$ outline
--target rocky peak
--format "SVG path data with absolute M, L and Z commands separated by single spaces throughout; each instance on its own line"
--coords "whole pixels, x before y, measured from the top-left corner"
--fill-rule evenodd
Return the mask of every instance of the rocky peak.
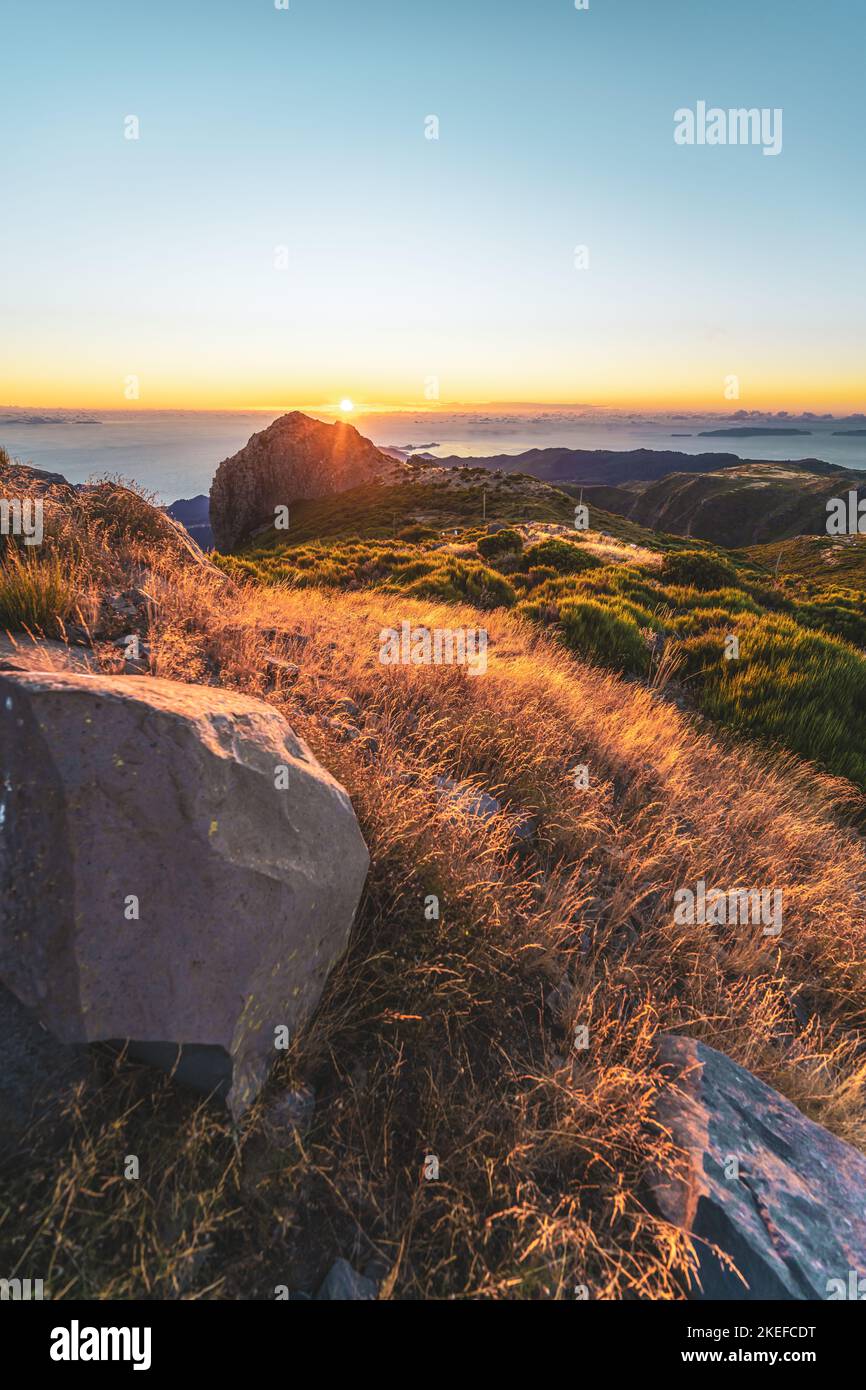
M 328 496 L 374 480 L 390 481 L 405 472 L 405 466 L 382 453 L 352 426 L 342 421 L 327 425 L 296 410 L 277 419 L 266 429 L 253 435 L 241 451 L 219 464 L 210 492 L 210 519 L 216 546 L 225 552 L 234 549 L 257 530 L 273 522 L 276 506 L 288 506 L 295 501 Z

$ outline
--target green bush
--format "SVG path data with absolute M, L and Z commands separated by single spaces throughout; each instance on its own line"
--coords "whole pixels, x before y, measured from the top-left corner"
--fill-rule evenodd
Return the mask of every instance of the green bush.
M 9 545 L 0 564 L 0 631 L 26 629 L 45 636 L 53 636 L 63 632 L 63 625 L 74 613 L 78 592 L 78 576 L 73 564 L 58 557 L 37 558 L 29 551 L 21 550 L 15 545 Z
M 527 570 L 538 567 L 552 568 L 559 574 L 572 574 L 601 567 L 601 562 L 581 546 L 552 537 L 529 546 L 524 553 L 524 564 Z
M 859 591 L 831 591 L 817 599 L 796 605 L 795 614 L 798 621 L 810 629 L 819 629 L 829 634 L 837 636 L 857 646 L 866 647 L 866 596 Z
M 492 561 L 505 555 L 519 555 L 523 548 L 522 538 L 518 532 L 510 528 L 505 528 L 497 532 L 483 536 L 477 541 L 477 549 L 482 558 Z
M 723 630 L 688 638 L 682 643 L 693 688 L 704 713 L 746 735 L 780 745 L 862 785 L 866 785 L 866 739 L 861 714 L 866 705 L 866 661 L 856 650 L 831 636 L 805 630 L 791 619 L 780 615 L 754 617 L 747 615 L 736 625 L 741 655 L 736 659 L 725 658 Z
M 528 571 L 527 578 L 531 587 L 535 588 L 549 580 L 556 578 L 556 572 L 552 567 L 546 566 L 534 566 Z
M 663 559 L 660 575 L 662 583 L 680 587 L 692 587 L 699 590 L 715 590 L 739 586 L 738 574 L 733 565 L 723 559 L 699 550 L 681 550 L 667 553 Z
M 645 674 L 649 666 L 649 650 L 636 623 L 629 617 L 616 612 L 613 608 L 591 599 L 578 599 L 564 601 L 560 607 L 560 619 L 564 643 L 577 654 L 593 662 L 633 674 Z
M 517 597 L 515 591 L 505 578 L 489 568 L 478 563 L 459 559 L 451 559 L 409 585 L 405 590 L 408 596 L 434 598 L 450 602 L 466 602 L 482 609 L 514 606 Z
M 397 532 L 397 538 L 404 541 L 419 542 L 425 540 L 437 538 L 438 534 L 435 530 L 425 525 L 418 523 L 414 523 L 406 526 Z

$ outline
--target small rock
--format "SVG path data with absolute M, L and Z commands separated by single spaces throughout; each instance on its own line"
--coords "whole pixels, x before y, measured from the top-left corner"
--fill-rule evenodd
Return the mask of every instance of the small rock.
M 337 1258 L 315 1296 L 317 1301 L 374 1301 L 378 1293 L 377 1285 L 371 1280 L 360 1274 L 343 1258 Z
M 567 1009 L 572 999 L 574 987 L 569 980 L 565 979 L 549 991 L 545 999 L 545 1008 L 554 1020 L 559 1021 Z
M 371 734 L 367 734 L 362 737 L 359 747 L 372 759 L 375 759 L 378 754 L 380 745 L 378 738 Z
M 0 634 L 0 670 L 23 670 L 40 671 L 65 669 L 86 672 L 95 668 L 97 660 L 86 653 L 74 650 L 62 642 L 49 639 L 34 640 L 24 633 L 16 633 L 14 637 L 9 634 Z
M 297 680 L 300 673 L 300 668 L 297 664 L 278 657 L 268 656 L 264 658 L 265 688 L 269 690 L 275 689 L 282 684 L 290 684 Z
M 300 1086 L 281 1095 L 267 1107 L 264 1117 L 264 1124 L 270 1139 L 279 1147 L 292 1147 L 297 1137 L 303 1137 L 309 1132 L 314 1118 L 316 1098 L 314 1090 L 307 1086 Z
M 516 821 L 513 831 L 514 838 L 520 842 L 525 843 L 532 839 L 538 829 L 539 821 L 539 816 L 526 815 L 521 817 Z
M 353 720 L 357 720 L 361 714 L 360 706 L 354 701 L 347 697 L 342 697 L 336 701 L 332 708 L 332 712 L 345 716 Z
M 361 731 L 356 727 L 340 720 L 329 716 L 321 716 L 320 721 L 323 726 L 328 728 L 338 736 L 342 742 L 353 742 L 361 736 Z
M 388 1262 L 381 1255 L 374 1255 L 367 1263 L 364 1268 L 364 1274 L 365 1278 L 371 1281 L 378 1287 L 388 1275 L 391 1267 Z
M 442 791 L 445 799 L 451 800 L 455 807 L 467 815 L 489 819 L 502 811 L 501 803 L 493 796 L 472 786 L 465 786 L 448 777 L 436 776 L 433 781 Z

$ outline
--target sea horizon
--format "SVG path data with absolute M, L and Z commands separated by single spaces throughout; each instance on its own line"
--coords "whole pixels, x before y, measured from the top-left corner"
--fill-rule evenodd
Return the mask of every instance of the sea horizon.
M 866 470 L 866 434 L 835 434 L 834 430 L 866 428 L 866 416 L 773 412 L 643 412 L 527 403 L 503 408 L 493 403 L 485 407 L 356 411 L 349 413 L 311 407 L 304 411 L 319 420 L 345 419 L 377 446 L 429 453 L 434 456 L 488 457 L 500 454 L 515 455 L 536 447 L 623 451 L 649 449 L 687 454 L 726 453 L 742 458 L 769 461 L 816 459 L 852 470 Z M 217 466 L 280 415 L 301 407 L 213 411 L 174 409 L 106 411 L 0 407 L 0 443 L 17 461 L 61 474 L 74 484 L 108 475 L 133 481 L 154 494 L 161 505 L 208 492 Z M 767 429 L 792 431 L 770 435 L 702 434 L 725 429 Z

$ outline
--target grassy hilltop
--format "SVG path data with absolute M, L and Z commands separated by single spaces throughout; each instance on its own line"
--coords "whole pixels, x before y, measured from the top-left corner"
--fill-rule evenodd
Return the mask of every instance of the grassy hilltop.
M 802 756 L 866 789 L 866 738 L 858 715 L 866 699 L 866 574 L 861 565 L 862 548 L 845 538 L 802 538 L 801 542 L 731 552 L 711 543 L 653 532 L 590 504 L 590 529 L 578 532 L 574 525 L 576 498 L 531 479 L 473 469 L 429 485 L 371 486 L 294 507 L 289 532 L 267 532 L 239 554 L 219 561 L 230 574 L 259 583 L 353 591 L 364 589 L 509 611 L 549 632 L 579 658 L 671 690 L 681 701 L 722 725 Z M 780 560 L 811 546 L 813 563 L 808 574 Z M 726 638 L 738 638 L 739 658 L 726 657 Z

